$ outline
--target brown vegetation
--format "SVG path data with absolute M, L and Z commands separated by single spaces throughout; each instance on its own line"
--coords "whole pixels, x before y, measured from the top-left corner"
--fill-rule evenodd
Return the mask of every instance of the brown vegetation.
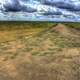
M 28 29 L 29 30 L 31 30 L 31 32 L 29 32 L 29 36 L 26 29 L 22 30 L 21 29 L 19 33 L 14 40 L 13 35 L 18 34 L 17 33 L 17 32 L 14 34 L 6 31 L 7 34 L 6 34 L 7 37 L 8 36 L 12 39 L 5 38 L 5 40 L 3 41 L 1 40 L 0 43 L 0 80 L 79 80 L 80 78 L 80 30 L 77 30 L 74 28 L 60 24 L 56 25 L 58 26 L 52 26 L 48 28 L 40 28 L 40 30 L 36 29 L 35 27 L 35 29 L 31 35 L 32 30 L 30 29 Z M 35 30 L 38 30 L 36 33 L 35 32 L 34 34 Z M 0 39 L 2 38 L 2 36 L 0 36 Z M 12 36 L 11 37 L 8 35 L 12 35 Z M 5 36 L 5 34 L 4 36 L 3 36 L 4 38 Z M 4 34 L 4 31 L 3 33 Z M 0 34 L 1 35 L 1 32 Z

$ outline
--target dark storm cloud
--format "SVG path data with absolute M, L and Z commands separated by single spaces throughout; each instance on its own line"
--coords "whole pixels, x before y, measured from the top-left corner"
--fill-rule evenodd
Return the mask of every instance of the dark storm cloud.
M 67 9 L 73 11 L 79 11 L 80 9 L 80 1 L 78 0 L 44 0 L 40 2 L 43 4 L 48 5 L 55 6 L 59 8 Z

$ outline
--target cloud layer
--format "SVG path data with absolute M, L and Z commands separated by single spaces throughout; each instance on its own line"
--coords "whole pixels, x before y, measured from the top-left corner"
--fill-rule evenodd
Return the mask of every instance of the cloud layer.
M 33 13 L 37 13 L 39 15 L 43 15 L 43 17 L 51 15 L 57 15 L 55 16 L 61 15 L 65 17 L 68 17 L 73 18 L 77 16 L 80 16 L 80 0 L 0 0 L 0 11 L 5 12 L 20 12 Z

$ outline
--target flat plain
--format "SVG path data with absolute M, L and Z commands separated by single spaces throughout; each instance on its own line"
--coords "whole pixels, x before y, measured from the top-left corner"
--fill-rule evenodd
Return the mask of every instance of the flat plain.
M 79 80 L 80 78 L 80 23 L 61 23 L 43 22 L 0 22 L 0 80 Z

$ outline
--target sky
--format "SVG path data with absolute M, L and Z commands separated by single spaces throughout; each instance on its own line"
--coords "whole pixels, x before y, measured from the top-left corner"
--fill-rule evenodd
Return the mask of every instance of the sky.
M 26 15 L 25 17 L 28 21 L 28 17 L 29 16 L 31 15 L 30 19 L 34 20 L 33 19 L 35 18 L 36 21 L 36 15 L 37 16 L 39 16 L 37 19 L 40 20 L 40 16 L 41 16 L 43 20 L 47 20 L 46 19 L 49 21 L 50 19 L 54 21 L 55 21 L 55 17 L 56 18 L 58 19 L 57 20 L 60 18 L 64 18 L 65 20 L 62 21 L 66 21 L 68 17 L 69 19 L 68 18 L 69 21 L 72 17 L 73 20 L 75 20 L 75 17 L 79 22 L 80 14 L 80 0 L 0 0 L 0 10 L 1 16 L 3 15 L 2 19 L 4 20 L 4 16 L 7 16 L 5 17 L 7 20 L 13 16 L 11 15 L 14 14 L 14 15 L 13 17 L 19 13 L 20 11 L 22 16 L 23 14 L 25 15 L 29 14 L 28 15 L 27 17 Z M 22 18 L 19 14 L 18 19 L 20 16 L 22 21 L 23 18 L 24 20 L 24 15 Z M 17 18 L 16 16 L 14 19 L 15 21 Z M 34 16 L 34 18 L 33 18 L 32 16 Z M 60 17 L 58 18 L 57 18 L 58 16 Z M 8 13 L 6 14 L 3 13 Z M 12 14 L 10 14 L 11 12 Z M 8 19 L 7 18 L 8 16 Z

